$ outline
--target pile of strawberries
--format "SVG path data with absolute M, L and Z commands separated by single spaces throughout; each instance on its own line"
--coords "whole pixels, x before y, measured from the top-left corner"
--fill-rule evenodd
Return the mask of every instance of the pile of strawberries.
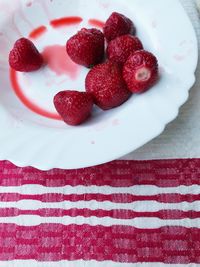
M 88 119 L 92 113 L 93 105 L 95 104 L 105 111 L 119 106 L 128 100 L 132 93 L 141 93 L 147 91 L 155 84 L 159 77 L 158 61 L 152 53 L 144 50 L 142 42 L 135 36 L 136 30 L 132 21 L 128 18 L 121 14 L 114 12 L 105 23 L 103 33 L 97 29 L 82 29 L 75 35 L 68 40 L 66 46 L 66 50 L 70 58 L 76 63 L 91 69 L 86 77 L 85 84 L 86 92 L 70 91 L 69 90 L 60 92 L 54 97 L 54 104 L 56 109 L 66 123 L 70 125 L 79 125 Z M 38 70 L 43 64 L 43 58 L 31 41 L 25 38 L 21 38 L 16 42 L 12 51 L 10 52 L 9 59 L 10 66 L 17 71 L 28 72 Z M 106 55 L 107 59 L 105 61 L 105 38 L 107 42 Z

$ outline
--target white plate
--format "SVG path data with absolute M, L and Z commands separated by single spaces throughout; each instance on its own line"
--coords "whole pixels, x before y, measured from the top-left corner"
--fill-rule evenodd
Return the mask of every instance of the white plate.
M 198 55 L 196 37 L 192 25 L 178 0 L 169 0 L 165 1 L 157 0 L 72 0 L 45 1 L 41 0 L 14 0 L 0 0 L 0 78 L 1 82 L 0 101 L 0 119 L 1 123 L 0 138 L 0 160 L 6 159 L 19 166 L 31 166 L 44 170 L 55 168 L 71 169 L 96 165 L 116 159 L 138 148 L 162 133 L 167 123 L 176 118 L 180 107 L 188 98 L 188 93 L 195 80 L 194 72 L 196 68 Z M 59 121 L 41 116 L 32 111 L 19 100 L 11 86 L 7 60 L 8 54 L 15 40 L 22 36 L 28 36 L 30 32 L 42 25 L 47 26 L 47 31 L 34 41 L 41 52 L 46 48 L 47 55 L 57 52 L 57 62 L 53 62 L 50 66 L 31 74 L 18 74 L 18 81 L 25 97 L 52 116 L 56 114 L 52 103 L 52 99 L 55 93 L 64 89 L 75 89 L 84 90 L 84 79 L 88 70 L 74 66 L 68 59 L 68 63 L 62 61 L 64 45 L 67 39 L 81 27 L 89 27 L 88 20 L 96 18 L 103 21 L 114 11 L 120 12 L 132 18 L 136 25 L 138 35 L 144 43 L 144 47 L 157 55 L 160 64 L 161 78 L 158 84 L 148 92 L 138 96 L 134 96 L 125 104 L 118 108 L 105 112 L 96 109 L 92 118 L 84 125 L 77 127 L 70 127 Z M 52 28 L 49 21 L 68 16 L 81 16 L 84 20 L 78 24 L 59 28 Z M 54 67 L 59 64 L 56 68 L 56 75 Z

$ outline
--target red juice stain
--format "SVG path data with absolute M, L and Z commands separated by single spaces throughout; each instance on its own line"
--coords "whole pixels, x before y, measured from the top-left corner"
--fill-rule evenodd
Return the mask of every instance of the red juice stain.
M 28 7 L 31 7 L 32 6 L 32 2 L 30 1 L 26 3 L 27 8 Z
M 14 90 L 16 94 L 23 104 L 28 108 L 34 112 L 44 117 L 46 117 L 50 119 L 58 120 L 62 120 L 60 116 L 58 114 L 49 112 L 38 106 L 30 100 L 24 95 L 23 91 L 20 86 L 18 82 L 17 72 L 15 70 L 11 69 L 10 70 L 10 79 Z
M 44 26 L 41 26 L 35 29 L 29 34 L 29 38 L 36 39 L 42 36 L 47 30 L 48 29 Z
M 79 73 L 80 67 L 71 60 L 67 54 L 66 49 L 66 47 L 61 45 L 54 45 L 50 46 L 46 46 L 42 54 L 45 61 L 49 68 L 59 76 L 62 75 L 66 75 L 70 77 L 72 79 L 76 79 Z
M 95 19 L 91 19 L 87 22 L 92 26 L 102 28 L 104 27 L 105 23 L 99 20 Z
M 72 25 L 81 23 L 84 20 L 80 17 L 76 16 L 72 17 L 65 17 L 53 20 L 50 23 L 50 25 L 55 28 L 59 27 Z

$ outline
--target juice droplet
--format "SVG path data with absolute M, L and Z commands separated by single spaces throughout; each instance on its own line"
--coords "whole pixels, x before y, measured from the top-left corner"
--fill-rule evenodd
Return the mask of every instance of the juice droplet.
M 84 20 L 80 17 L 64 17 L 62 18 L 56 19 L 51 21 L 50 24 L 51 26 L 55 28 L 59 27 L 72 25 L 81 23 Z
M 102 29 L 104 27 L 105 23 L 99 20 L 95 19 L 91 19 L 87 22 L 92 26 L 97 27 Z
M 36 39 L 42 36 L 47 30 L 48 29 L 44 26 L 41 26 L 35 29 L 29 34 L 29 38 Z

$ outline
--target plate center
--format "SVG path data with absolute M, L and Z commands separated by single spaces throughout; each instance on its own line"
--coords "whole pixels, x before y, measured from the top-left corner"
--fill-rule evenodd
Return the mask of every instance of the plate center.
M 27 73 L 22 73 L 11 70 L 11 74 L 10 76 L 13 89 L 20 100 L 24 105 L 34 112 L 42 116 L 52 119 L 60 120 L 60 117 L 57 113 L 53 104 L 53 98 L 59 91 L 68 90 L 84 91 L 85 78 L 89 69 L 85 68 L 74 63 L 67 54 L 66 49 L 66 42 L 79 28 L 86 27 L 91 27 L 95 26 L 99 28 L 103 27 L 103 22 L 99 20 L 90 19 L 85 22 L 83 18 L 76 16 L 78 17 L 63 17 L 55 20 L 51 20 L 48 25 L 42 25 L 30 32 L 29 37 L 39 47 L 44 60 L 44 66 L 38 71 Z

